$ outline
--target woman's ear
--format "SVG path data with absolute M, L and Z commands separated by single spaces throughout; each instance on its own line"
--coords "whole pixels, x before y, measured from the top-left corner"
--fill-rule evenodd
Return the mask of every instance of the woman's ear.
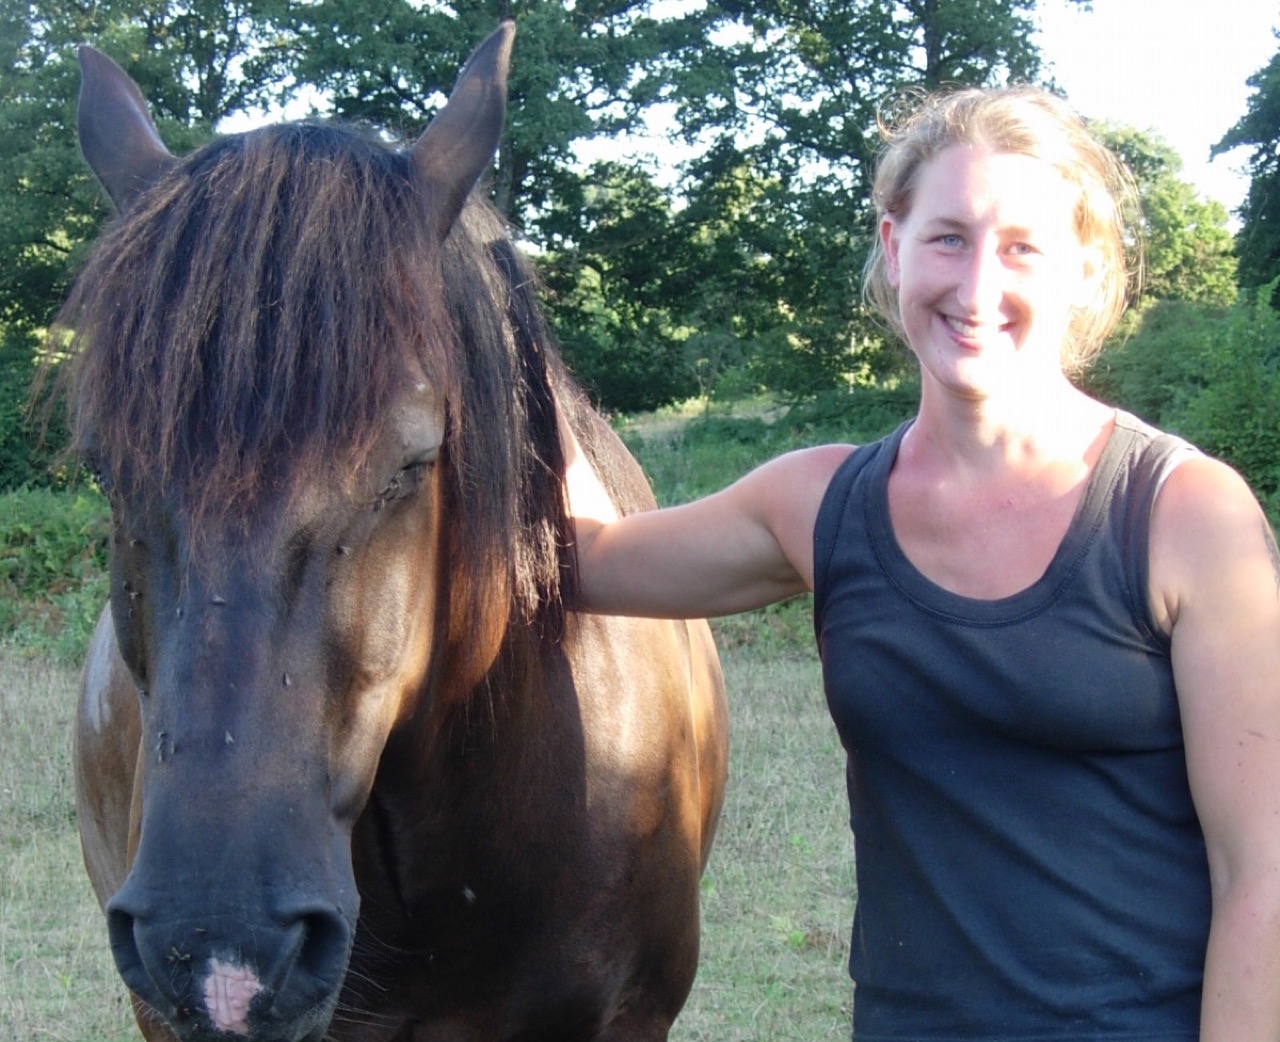
M 892 214 L 886 214 L 881 220 L 879 228 L 880 240 L 885 260 L 885 268 L 886 276 L 890 286 L 895 290 L 899 289 L 900 276 L 899 253 L 899 243 L 897 223 Z

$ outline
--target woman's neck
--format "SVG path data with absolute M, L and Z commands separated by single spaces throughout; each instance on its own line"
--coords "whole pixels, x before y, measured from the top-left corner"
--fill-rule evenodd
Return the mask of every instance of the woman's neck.
M 1039 387 L 976 400 L 947 395 L 925 384 L 916 421 L 904 439 L 903 451 L 920 464 L 971 474 L 976 480 L 984 474 L 1015 477 L 1019 474 L 1030 476 L 1050 465 L 1089 458 L 1102 432 L 1109 429 L 1115 410 L 1079 391 L 1064 376 Z

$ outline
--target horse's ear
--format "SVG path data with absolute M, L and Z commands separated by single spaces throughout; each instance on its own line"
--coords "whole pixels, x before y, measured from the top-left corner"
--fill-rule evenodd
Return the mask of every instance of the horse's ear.
M 508 68 L 515 32 L 514 21 L 503 22 L 475 51 L 463 69 L 445 107 L 439 112 L 414 146 L 413 157 L 419 180 L 429 193 L 432 229 L 440 242 L 446 236 L 460 213 L 470 192 L 491 162 L 500 142 L 504 126 Z
M 82 154 L 118 210 L 122 212 L 163 174 L 175 161 L 159 137 L 142 94 L 129 76 L 109 57 L 89 46 L 79 48 L 82 81 L 78 112 L 78 130 Z

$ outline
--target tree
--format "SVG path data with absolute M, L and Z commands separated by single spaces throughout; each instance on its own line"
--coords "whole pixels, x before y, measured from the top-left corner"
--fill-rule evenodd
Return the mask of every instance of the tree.
M 1168 144 L 1152 134 L 1127 127 L 1098 125 L 1093 128 L 1105 143 L 1126 163 L 1137 183 L 1141 212 L 1139 216 L 1144 250 L 1143 296 L 1152 300 L 1180 300 L 1192 303 L 1219 306 L 1230 304 L 1235 296 L 1237 263 L 1224 205 L 1197 197 L 1194 186 L 1180 178 L 1183 162 Z
M 1280 276 L 1280 50 L 1267 64 L 1245 82 L 1253 90 L 1248 100 L 1246 113 L 1210 151 L 1213 157 L 1240 147 L 1251 148 L 1248 163 L 1250 186 L 1238 214 L 1242 223 L 1236 242 L 1239 261 L 1239 280 L 1242 287 L 1257 288 Z
M 773 389 L 799 397 L 847 380 L 854 374 L 891 371 L 903 357 L 895 350 L 877 352 L 880 332 L 860 316 L 855 304 L 862 264 L 874 232 L 869 196 L 879 139 L 876 129 L 881 109 L 915 90 L 1035 79 L 1040 73 L 1040 55 L 1032 40 L 1035 0 L 720 0 L 699 58 L 687 64 L 670 90 L 686 139 L 712 144 L 692 175 L 717 180 L 733 169 L 749 166 L 770 186 L 755 208 L 737 218 L 744 242 L 767 242 L 777 281 L 778 303 L 788 316 L 786 333 L 775 329 L 759 362 Z
M 324 92 L 335 115 L 410 135 L 418 133 L 447 94 L 471 49 L 504 17 L 515 18 L 519 31 L 509 81 L 508 128 L 496 163 L 493 194 L 500 211 L 526 225 L 532 240 L 539 241 L 539 225 L 563 181 L 575 179 L 573 146 L 578 142 L 636 128 L 677 56 L 705 31 L 706 16 L 700 13 L 659 21 L 649 14 L 655 0 L 591 0 L 570 4 L 533 0 L 463 0 L 450 4 L 401 0 L 320 0 L 308 5 L 285 4 L 297 77 Z
M 759 203 L 770 189 L 748 166 L 728 171 L 722 179 L 699 179 L 681 208 L 674 207 L 668 194 L 644 172 L 619 164 L 597 164 L 567 195 L 559 196 L 543 224 L 554 247 L 542 260 L 550 291 L 551 310 L 569 360 L 607 406 L 628 411 L 655 406 L 696 393 L 709 397 L 717 392 L 727 372 L 749 381 L 747 359 L 778 326 L 782 311 L 768 244 L 743 240 L 736 216 Z
M 1271 297 L 1270 291 L 1256 295 L 1243 295 L 1230 307 L 1215 307 L 1178 300 L 1157 301 L 1137 314 L 1131 337 L 1110 347 L 1090 385 L 1095 392 L 1164 429 L 1183 435 L 1206 452 L 1222 458 L 1241 471 L 1265 506 L 1273 523 L 1280 523 L 1280 313 L 1260 297 Z
M 696 381 L 684 364 L 683 345 L 670 282 L 688 245 L 680 240 L 667 195 L 642 172 L 621 164 L 600 163 L 579 180 L 561 180 L 542 226 L 553 248 L 541 258 L 551 321 L 567 360 L 595 400 L 607 408 L 630 412 L 651 409 L 696 392 Z
M 121 62 L 140 84 L 167 142 L 179 153 L 208 137 L 222 117 L 273 97 L 283 73 L 277 54 L 268 44 L 270 25 L 248 0 L 106 0 L 92 5 L 56 0 L 36 6 L 11 0 L 0 0 L 0 142 L 0 322 L 28 329 L 45 326 L 64 295 L 75 259 L 109 213 L 77 150 L 74 113 L 80 78 L 74 50 L 79 43 L 93 42 Z
M 110 212 L 78 153 L 74 114 L 80 79 L 74 48 L 85 41 L 97 45 L 126 66 L 148 96 L 163 137 L 176 152 L 183 152 L 208 137 L 223 116 L 273 97 L 283 73 L 269 44 L 269 24 L 252 5 L 255 0 L 99 0 L 95 5 L 55 0 L 37 5 L 0 0 L 0 489 L 40 480 L 53 458 L 25 421 L 25 406 L 39 342 L 37 332 L 47 326 L 64 297 L 80 257 Z

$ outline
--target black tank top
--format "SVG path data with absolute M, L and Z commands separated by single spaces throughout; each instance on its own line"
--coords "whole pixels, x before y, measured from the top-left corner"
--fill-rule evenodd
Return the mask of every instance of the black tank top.
M 880 1039 L 1196 1039 L 1210 906 L 1207 854 L 1190 795 L 1168 640 L 1151 619 L 1147 600 L 1149 518 L 1159 483 L 1187 445 L 1120 413 L 1063 541 L 1044 575 L 1024 592 L 993 601 L 953 595 L 925 578 L 904 556 L 891 529 L 887 480 L 905 429 L 853 453 L 833 478 L 815 526 L 815 623 L 830 710 L 845 748 L 858 889 L 849 968 L 855 982 L 854 1036 L 862 1042 Z

